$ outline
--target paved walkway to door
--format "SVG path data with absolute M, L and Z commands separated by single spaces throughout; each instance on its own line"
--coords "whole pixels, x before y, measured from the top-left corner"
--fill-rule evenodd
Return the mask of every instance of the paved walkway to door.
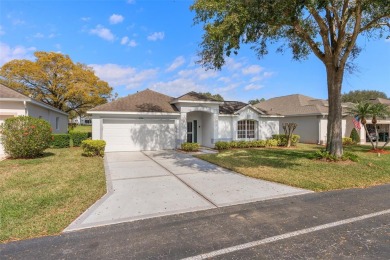
M 69 226 L 65 231 L 69 231 L 153 217 L 195 211 L 270 199 L 309 193 L 310 191 L 248 177 L 222 168 L 188 155 L 174 151 L 150 151 L 146 152 L 118 152 L 106 153 L 105 160 L 105 166 L 108 192 Z

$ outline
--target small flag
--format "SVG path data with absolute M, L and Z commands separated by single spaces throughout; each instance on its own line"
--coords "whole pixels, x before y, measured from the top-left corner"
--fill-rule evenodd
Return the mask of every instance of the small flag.
M 360 120 L 359 116 L 354 116 L 356 117 L 353 117 L 352 121 L 356 129 L 360 130 L 361 129 Z

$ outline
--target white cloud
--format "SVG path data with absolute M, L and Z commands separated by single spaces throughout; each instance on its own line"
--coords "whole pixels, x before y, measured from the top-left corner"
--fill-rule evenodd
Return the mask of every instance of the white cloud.
M 121 39 L 121 44 L 123 45 L 125 45 L 129 42 L 129 38 L 126 36 Z
M 264 86 L 251 83 L 252 84 L 250 84 L 244 87 L 246 88 L 243 88 L 247 91 L 252 90 L 257 90 L 263 88 Z
M 130 40 L 128 46 L 132 47 L 136 47 L 138 45 L 136 41 L 134 40 Z
M 4 35 L 5 33 L 5 32 L 2 26 L 0 24 L 0 35 Z
M 225 61 L 225 65 L 228 70 L 233 71 L 238 70 L 244 65 L 240 62 L 238 62 L 233 59 L 234 58 L 226 58 Z
M 34 47 L 26 47 L 18 45 L 19 46 L 12 47 L 4 43 L 0 42 L 0 65 L 2 65 L 5 63 L 14 59 L 27 59 L 31 60 L 35 58 L 32 53 L 33 52 L 37 49 Z
M 240 85 L 237 83 L 233 83 L 235 84 L 231 84 L 227 86 L 223 87 L 216 88 L 215 91 L 218 93 L 225 93 L 237 88 Z
M 264 68 L 258 65 L 252 65 L 248 66 L 242 69 L 242 73 L 246 75 L 249 74 L 257 74 L 264 70 Z
M 112 14 L 109 18 L 110 25 L 111 24 L 117 24 L 123 22 L 124 18 L 122 15 L 116 14 Z
M 126 45 L 132 47 L 136 47 L 138 45 L 136 41 L 135 40 L 131 40 L 126 36 L 121 39 L 121 43 L 122 45 Z
M 150 41 L 155 41 L 164 39 L 165 35 L 165 33 L 163 32 L 155 32 L 151 34 L 146 38 Z
M 58 43 L 53 46 L 57 49 L 61 49 L 61 44 Z
M 134 0 L 127 0 L 127 3 L 130 4 L 135 4 L 137 2 Z
M 207 88 L 203 85 L 199 84 L 195 81 L 191 79 L 185 78 L 178 78 L 173 80 L 164 82 L 158 82 L 151 85 L 151 88 L 156 91 L 164 93 L 171 96 L 179 96 L 191 91 L 202 92 L 208 91 L 207 90 Z
M 82 17 L 81 20 L 85 22 L 92 20 L 91 19 L 91 17 Z
M 201 67 L 196 67 L 198 68 L 185 70 L 180 70 L 177 74 L 178 76 L 183 77 L 188 77 L 193 78 L 197 80 L 206 80 L 206 79 L 218 77 L 219 73 L 218 71 L 210 70 L 205 70 L 205 69 Z
M 232 80 L 228 77 L 222 77 L 218 78 L 218 81 L 225 82 L 223 83 L 228 83 Z
M 172 63 L 166 70 L 166 72 L 171 72 L 175 70 L 181 66 L 185 63 L 185 58 L 182 56 L 180 56 L 176 58 Z
M 128 66 L 123 66 L 115 64 L 92 64 L 88 66 L 90 66 L 93 68 L 97 76 L 103 80 L 107 81 L 111 86 L 115 87 L 122 86 L 126 86 L 126 88 L 130 89 L 139 87 L 145 84 L 154 78 L 158 72 L 157 69 L 138 70 L 135 68 Z
M 101 38 L 108 41 L 112 41 L 116 38 L 115 37 L 112 32 L 108 29 L 104 27 L 101 25 L 97 25 L 95 28 L 90 30 L 90 33 L 96 35 Z
M 48 38 L 51 38 L 49 39 L 57 37 L 57 35 L 58 34 L 52 33 L 48 35 Z
M 33 37 L 36 38 L 44 38 L 44 35 L 43 34 L 38 32 L 39 33 L 34 34 Z

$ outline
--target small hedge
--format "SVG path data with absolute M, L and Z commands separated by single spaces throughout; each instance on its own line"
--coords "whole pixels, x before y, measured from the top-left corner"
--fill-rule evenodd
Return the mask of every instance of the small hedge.
M 73 143 L 73 147 L 77 147 L 81 146 L 82 141 L 86 140 L 90 137 L 89 136 L 88 132 L 80 132 L 73 131 L 69 132 L 70 139 L 71 139 Z
M 349 160 L 354 162 L 358 162 L 359 161 L 359 157 L 355 154 L 350 152 L 344 152 L 344 153 L 341 158 L 337 158 L 337 157 L 332 155 L 327 151 L 323 149 L 317 151 L 312 155 L 309 156 L 309 158 L 314 159 L 326 161 L 330 162 L 345 161 Z
M 243 141 L 233 141 L 229 142 L 223 141 L 219 141 L 215 143 L 215 149 L 220 150 L 225 150 L 235 148 L 242 148 L 261 147 L 272 147 L 277 146 L 278 142 L 278 140 L 274 139 L 270 139 L 268 140 L 263 140 Z
M 104 140 L 85 140 L 81 142 L 81 146 L 83 150 L 83 151 L 82 155 L 88 157 L 99 156 L 103 157 L 104 155 L 104 151 L 106 143 Z
M 343 146 L 353 145 L 356 144 L 352 139 L 353 138 L 345 137 L 343 139 L 342 137 L 342 142 Z
M 31 117 L 29 116 L 20 116 L 16 117 L 8 118 L 0 126 L 1 139 L 4 150 L 11 158 L 34 158 L 42 155 L 45 149 L 49 148 L 51 139 L 51 128 L 50 123 L 45 120 Z
M 53 134 L 52 136 L 51 147 L 56 148 L 68 148 L 70 145 L 70 138 L 69 134 Z
M 198 143 L 191 143 L 185 142 L 187 143 L 182 143 L 181 145 L 181 149 L 188 152 L 197 151 L 199 150 L 200 146 Z
M 287 139 L 286 135 L 282 134 L 276 134 L 272 135 L 272 138 L 277 140 L 278 142 L 278 146 L 287 146 Z M 292 146 L 296 146 L 300 139 L 300 136 L 293 133 L 291 143 Z

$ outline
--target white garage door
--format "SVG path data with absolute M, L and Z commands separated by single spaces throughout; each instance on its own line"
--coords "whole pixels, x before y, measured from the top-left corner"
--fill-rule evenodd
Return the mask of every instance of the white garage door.
M 176 132 L 174 120 L 132 120 L 110 119 L 103 119 L 103 138 L 106 142 L 106 152 L 115 151 L 131 151 L 152 150 L 175 149 L 175 140 Z

